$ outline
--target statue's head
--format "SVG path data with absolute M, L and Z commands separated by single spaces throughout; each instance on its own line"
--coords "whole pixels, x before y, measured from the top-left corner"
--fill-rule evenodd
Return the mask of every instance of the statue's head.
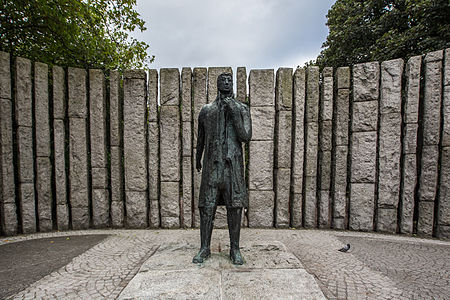
M 232 74 L 230 73 L 223 73 L 219 75 L 217 81 L 217 87 L 220 92 L 229 93 L 233 91 L 233 83 Z

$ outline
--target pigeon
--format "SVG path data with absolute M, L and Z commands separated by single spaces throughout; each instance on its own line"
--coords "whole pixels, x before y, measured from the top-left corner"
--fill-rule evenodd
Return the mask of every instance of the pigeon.
M 350 248 L 350 244 L 345 244 L 347 245 L 342 248 L 337 251 L 343 252 L 347 252 Z

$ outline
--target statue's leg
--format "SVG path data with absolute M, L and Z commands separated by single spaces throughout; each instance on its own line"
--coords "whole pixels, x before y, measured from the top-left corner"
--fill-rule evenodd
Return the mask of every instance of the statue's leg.
M 237 265 L 241 265 L 244 263 L 239 247 L 240 234 L 241 224 L 242 208 L 237 208 L 227 207 L 227 218 L 229 231 L 230 241 L 230 258 L 233 264 Z
M 199 207 L 200 213 L 200 228 L 201 246 L 200 250 L 197 254 L 193 259 L 193 263 L 201 263 L 205 260 L 210 257 L 210 250 L 211 238 L 215 215 L 216 207 Z

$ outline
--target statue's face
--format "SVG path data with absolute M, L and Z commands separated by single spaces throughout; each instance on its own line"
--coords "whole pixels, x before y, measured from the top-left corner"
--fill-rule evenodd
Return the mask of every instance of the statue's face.
M 218 90 L 221 92 L 230 92 L 233 90 L 233 86 L 232 77 L 229 75 L 223 75 L 218 78 Z

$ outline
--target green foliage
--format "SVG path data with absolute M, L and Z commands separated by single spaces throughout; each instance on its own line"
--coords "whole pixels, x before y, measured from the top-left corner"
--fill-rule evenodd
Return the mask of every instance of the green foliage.
M 381 61 L 396 58 L 413 56 L 450 47 L 450 0 L 337 0 L 328 12 L 328 20 L 329 34 L 317 59 L 317 63 L 322 67 L 327 66 L 335 67 L 376 60 Z
M 2 0 L 2 9 L 0 13 L 0 40 L 1 50 L 10 53 L 14 56 L 19 56 L 46 63 L 59 65 L 91 68 L 114 69 L 143 68 L 155 59 L 147 54 L 148 45 L 131 37 L 129 33 L 135 30 L 146 31 L 144 22 L 134 8 L 137 0 Z

